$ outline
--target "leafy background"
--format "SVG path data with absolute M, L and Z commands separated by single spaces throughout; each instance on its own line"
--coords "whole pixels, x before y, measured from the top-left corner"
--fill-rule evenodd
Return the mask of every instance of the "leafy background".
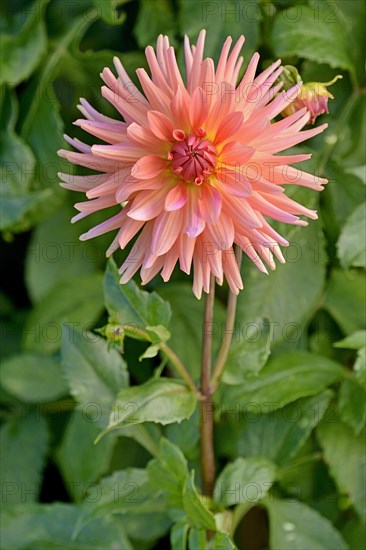
M 365 253 L 364 226 L 365 145 L 364 4 L 363 0 L 256 0 L 204 2 L 200 0 L 97 0 L 3 1 L 1 8 L 1 163 L 3 281 L 1 295 L 1 408 L 2 548 L 137 548 L 202 548 L 205 529 L 218 529 L 211 544 L 216 548 L 233 548 L 227 524 L 239 549 L 362 549 L 365 533 L 364 425 L 366 420 L 364 282 Z M 142 50 L 161 33 L 168 33 L 181 58 L 182 35 L 194 38 L 203 26 L 208 30 L 207 54 L 217 58 L 223 38 L 246 34 L 245 61 L 258 49 L 263 67 L 278 57 L 298 67 L 305 81 L 327 81 L 339 72 L 344 77 L 332 89 L 328 131 L 304 146 L 313 153 L 308 169 L 329 177 L 329 184 L 321 196 L 301 190 L 302 200 L 320 210 L 320 220 L 303 229 L 285 229 L 292 246 L 286 251 L 288 261 L 267 278 L 246 261 L 243 267 L 246 290 L 240 294 L 236 331 L 222 388 L 216 398 L 216 450 L 219 472 L 214 505 L 199 496 L 198 439 L 196 402 L 152 349 L 146 353 L 146 343 L 126 338 L 123 355 L 92 330 L 125 315 L 145 326 L 169 325 L 171 346 L 186 364 L 194 378 L 198 378 L 202 303 L 195 300 L 186 277 L 178 272 L 168 286 L 155 279 L 148 287 L 161 295 L 148 298 L 132 282 L 124 292 L 117 285 L 112 264 L 104 278 L 106 238 L 102 237 L 87 243 L 77 241 L 89 222 L 70 225 L 75 197 L 59 188 L 57 174 L 64 166 L 56 151 L 65 145 L 62 134 L 80 135 L 71 122 L 77 118 L 77 99 L 84 96 L 107 115 L 109 107 L 99 94 L 101 68 L 111 66 L 113 54 L 119 55 L 130 74 L 145 63 Z M 92 443 L 107 423 L 111 403 L 138 403 L 140 413 L 128 426 L 119 410 L 99 444 Z M 222 336 L 226 287 L 218 291 L 214 331 L 218 344 Z M 164 327 L 150 333 L 152 344 L 170 336 Z M 154 406 L 146 409 L 146 394 L 155 396 Z M 170 417 L 184 422 L 166 425 Z

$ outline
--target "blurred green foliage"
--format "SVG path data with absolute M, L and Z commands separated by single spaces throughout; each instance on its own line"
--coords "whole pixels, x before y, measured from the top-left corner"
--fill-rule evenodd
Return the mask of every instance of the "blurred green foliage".
M 361 0 L 37 0 L 4 0 L 1 5 L 1 135 L 1 222 L 4 284 L 0 295 L 2 361 L 1 372 L 2 424 L 1 431 L 2 548 L 11 549 L 97 549 L 204 548 L 204 529 L 217 529 L 211 548 L 235 548 L 230 533 L 239 549 L 362 550 L 365 533 L 364 433 L 366 417 L 365 304 L 365 2 Z M 106 115 L 113 112 L 101 96 L 99 73 L 118 54 L 132 78 L 136 67 L 145 66 L 143 47 L 154 43 L 159 33 L 167 33 L 182 59 L 182 37 L 186 32 L 193 40 L 203 26 L 208 30 L 206 54 L 216 59 L 226 35 L 246 35 L 245 64 L 257 49 L 263 68 L 278 57 L 297 66 L 305 81 L 327 81 L 339 72 L 344 76 L 332 89 L 328 131 L 305 146 L 313 155 L 308 169 L 330 179 L 322 195 L 300 190 L 305 203 L 320 210 L 320 220 L 306 228 L 284 229 L 290 243 L 286 263 L 267 278 L 246 261 L 243 267 L 245 287 L 239 298 L 236 333 L 223 386 L 216 397 L 216 447 L 221 477 L 229 492 L 222 496 L 218 485 L 213 503 L 203 500 L 199 494 L 197 414 L 191 414 L 197 402 L 176 381 L 159 376 L 167 364 L 156 356 L 161 343 L 172 334 L 170 343 L 196 380 L 198 373 L 202 304 L 193 298 L 186 275 L 175 273 L 173 283 L 165 286 L 156 279 L 149 286 L 162 296 L 143 294 L 134 283 L 121 290 L 107 271 L 103 297 L 102 278 L 108 241 L 102 236 L 90 243 L 77 240 L 89 223 L 70 224 L 75 197 L 59 187 L 57 173 L 64 168 L 56 150 L 65 146 L 63 132 L 80 137 L 79 129 L 72 126 L 79 97 L 85 97 Z M 107 323 L 106 309 L 112 322 L 119 323 L 118 313 L 127 311 L 142 329 L 149 325 L 150 348 L 140 339 L 116 340 L 112 346 L 92 330 Z M 247 511 L 255 505 L 269 519 L 269 533 L 256 539 L 252 531 L 241 530 Z M 214 338 L 223 338 L 225 286 L 218 294 Z M 148 411 L 151 422 L 125 422 L 134 411 L 119 410 L 126 402 Z M 112 430 L 96 446 L 93 441 L 107 424 L 112 402 L 116 407 Z M 251 482 L 260 486 L 260 495 L 240 490 Z M 182 423 L 166 425 L 166 414 Z M 155 397 L 150 405 L 146 404 L 152 384 Z M 240 400 L 241 409 L 231 407 Z

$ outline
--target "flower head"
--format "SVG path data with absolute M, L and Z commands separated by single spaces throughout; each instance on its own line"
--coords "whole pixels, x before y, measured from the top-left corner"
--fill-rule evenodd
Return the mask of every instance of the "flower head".
M 169 279 L 178 261 L 183 272 L 190 273 L 193 266 L 193 292 L 200 298 L 202 290 L 209 292 L 211 273 L 221 285 L 225 277 L 232 291 L 236 293 L 244 287 L 233 250 L 234 243 L 239 245 L 261 271 L 275 268 L 274 256 L 284 261 L 279 245 L 285 246 L 289 243 L 268 223 L 270 219 L 297 225 L 308 225 L 300 216 L 316 219 L 317 214 L 284 195 L 284 185 L 293 184 L 321 190 L 325 180 L 297 169 L 290 165 L 309 159 L 310 155 L 277 155 L 282 151 L 322 132 L 326 126 L 300 132 L 312 115 L 305 107 L 280 121 L 272 122 L 299 93 L 301 84 L 279 94 L 282 84 L 275 84 L 282 71 L 279 60 L 255 77 L 259 56 L 254 54 L 242 79 L 237 81 L 243 58 L 239 56 L 245 37 L 240 38 L 230 52 L 232 40 L 229 36 L 225 42 L 216 68 L 212 59 L 203 57 L 205 31 L 201 31 L 195 47 L 185 40 L 186 83 L 182 78 L 174 53 L 167 37 L 159 36 L 156 51 L 150 46 L 145 50 L 151 76 L 143 69 L 138 69 L 137 74 L 143 94 L 136 88 L 126 73 L 119 59 L 115 58 L 114 63 L 118 78 L 106 67 L 101 75 L 106 85 L 102 87 L 102 94 L 115 108 L 120 115 L 117 120 L 101 115 L 83 98 L 79 107 L 85 118 L 77 120 L 75 124 L 108 144 L 91 146 L 66 136 L 66 140 L 78 151 L 62 150 L 58 153 L 72 163 L 96 170 L 96 175 L 77 176 L 68 174 L 60 174 L 64 188 L 84 192 L 89 200 L 75 205 L 79 212 L 72 220 L 76 221 L 97 211 L 117 205 L 121 207 L 119 212 L 81 236 L 82 241 L 110 231 L 118 230 L 106 254 L 124 247 L 138 234 L 133 249 L 120 268 L 121 283 L 125 283 L 140 269 L 142 282 L 147 284 L 159 271 L 165 281 Z
M 315 82 L 310 82 L 303 84 L 297 97 L 286 107 L 282 113 L 284 117 L 288 116 L 306 107 L 310 114 L 309 124 L 314 124 L 318 116 L 325 113 L 329 113 L 328 106 L 328 99 L 334 99 L 334 96 L 326 88 L 333 84 L 343 76 L 337 75 L 330 81 L 325 83 Z M 295 67 L 290 66 L 286 66 L 282 75 L 282 79 L 286 86 L 290 86 L 298 82 L 301 82 L 301 78 Z

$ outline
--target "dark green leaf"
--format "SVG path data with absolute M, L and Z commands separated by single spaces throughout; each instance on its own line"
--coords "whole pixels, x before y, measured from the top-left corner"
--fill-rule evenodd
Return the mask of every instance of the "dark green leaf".
M 318 512 L 302 503 L 293 500 L 289 501 L 270 498 L 264 502 L 269 512 L 270 522 L 270 542 L 272 550 L 347 550 L 347 546 L 339 533 L 325 517 L 321 516 Z
M 104 282 L 105 303 L 111 319 L 115 322 L 122 324 L 136 326 L 143 329 L 147 326 L 168 325 L 171 314 L 170 306 L 155 292 L 150 293 L 140 290 L 134 281 L 130 280 L 127 284 L 122 285 L 118 282 L 120 278 L 115 264 L 111 260 L 107 267 Z
M 298 351 L 279 355 L 270 360 L 260 373 L 257 378 L 242 385 L 236 386 L 224 386 L 223 393 L 223 401 L 232 407 L 237 403 L 242 406 L 252 405 L 255 412 L 269 412 L 279 408 L 301 397 L 312 395 L 321 391 L 338 380 L 342 375 L 342 367 L 328 358 L 305 352 Z
M 350 378 L 343 381 L 340 389 L 339 398 L 339 413 L 342 421 L 347 424 L 352 428 L 356 435 L 360 433 L 366 421 L 366 388 L 360 385 L 357 378 Z
M 119 388 L 123 387 L 128 385 L 128 376 L 126 364 L 118 352 L 113 348 L 108 346 L 107 342 L 98 336 L 89 332 L 73 330 L 71 326 L 64 326 L 61 354 L 62 354 L 62 367 L 69 385 L 70 392 L 78 403 L 82 411 L 86 414 L 95 415 L 95 420 L 100 426 L 105 427 L 114 400 Z
M 94 403 L 94 408 L 83 411 L 75 411 L 70 419 L 62 439 L 61 443 L 56 452 L 56 459 L 72 500 L 79 501 L 85 498 L 89 488 L 91 495 L 89 501 L 93 502 L 93 498 L 99 500 L 99 493 L 94 482 L 107 471 L 111 458 L 115 442 L 115 438 L 109 437 L 105 438 L 96 445 L 93 443 L 101 430 L 96 422 L 100 412 L 95 408 L 98 404 Z
M 365 239 L 366 229 L 366 219 L 365 214 L 366 202 L 357 207 L 348 219 L 343 229 L 338 242 L 338 254 L 344 269 L 352 266 L 357 267 L 362 267 L 366 265 L 366 243 Z
M 337 10 L 332 14 L 325 2 L 317 4 L 314 8 L 303 6 L 293 6 L 277 15 L 273 29 L 272 41 L 275 52 L 278 57 L 290 57 L 294 55 L 322 63 L 327 63 L 332 67 L 354 71 L 353 65 L 352 52 L 349 46 L 348 34 L 341 21 Z M 332 17 L 331 22 L 328 16 Z
M 49 0 L 45 0 L 44 2 L 40 3 L 35 2 L 33 6 L 28 6 L 28 9 L 22 10 L 15 16 L 11 19 L 2 19 L 1 31 L 0 64 L 2 68 L 0 80 L 0 84 L 5 82 L 14 87 L 30 76 L 39 63 L 43 55 L 46 51 L 46 32 L 43 17 L 44 10 Z
M 276 473 L 276 468 L 274 464 L 265 458 L 259 457 L 251 457 L 246 459 L 242 458 L 238 458 L 233 462 L 228 464 L 220 474 L 216 482 L 214 496 L 215 500 L 228 506 L 235 505 L 244 502 L 248 502 L 253 504 L 263 498 L 270 488 L 275 479 Z
M 327 292 L 325 298 L 325 307 L 337 322 L 341 328 L 347 335 L 361 329 L 365 329 L 366 321 L 363 309 L 359 305 L 365 302 L 365 295 L 364 274 L 356 270 L 343 271 L 339 269 L 334 269 L 329 280 Z
M 45 353 L 51 353 L 59 348 L 62 331 L 62 323 L 69 323 L 71 327 L 86 331 L 99 316 L 103 310 L 102 286 L 102 278 L 100 274 L 94 273 L 71 277 L 61 282 L 57 288 L 51 289 L 30 314 L 27 321 L 24 336 L 26 350 Z
M 223 381 L 227 384 L 234 385 L 242 383 L 246 380 L 258 374 L 265 364 L 270 354 L 270 344 L 272 337 L 270 324 L 265 320 L 263 320 L 249 324 L 245 331 L 241 330 L 237 335 L 234 335 L 233 342 L 227 359 L 223 377 Z
M 307 228 L 296 228 L 286 235 L 291 245 L 283 251 L 287 261 L 286 265 L 278 265 L 275 271 L 267 276 L 260 272 L 252 265 L 243 273 L 246 289 L 238 297 L 237 320 L 244 329 L 257 318 L 267 318 L 272 324 L 274 340 L 292 343 L 297 342 L 301 334 L 302 324 L 313 311 L 319 299 L 324 282 L 326 257 L 324 250 L 324 238 L 317 223 L 313 223 Z
M 187 546 L 189 526 L 188 523 L 178 523 L 173 526 L 171 530 L 170 537 L 171 550 L 186 550 Z
M 228 423 L 232 413 L 223 419 L 223 424 L 219 429 L 217 438 L 223 453 L 234 458 L 238 456 L 260 456 L 265 457 L 279 465 L 284 465 L 297 455 L 314 428 L 322 418 L 327 408 L 332 395 L 331 391 L 327 390 L 317 395 L 298 400 L 274 412 L 268 409 L 268 414 L 260 414 L 254 409 L 252 415 L 249 411 L 241 417 L 239 413 L 233 418 L 234 422 Z
M 3 425 L 0 432 L 1 459 L 0 463 L 1 471 L 1 500 L 4 505 L 19 503 L 28 503 L 36 500 L 40 490 L 41 474 L 44 465 L 48 444 L 48 433 L 47 424 L 36 410 L 35 414 L 20 418 Z M 1 543 L 4 545 L 4 538 Z
M 36 548 L 40 550 L 90 550 L 90 548 L 99 548 L 105 550 L 115 550 L 116 548 L 126 550 L 134 550 L 126 536 L 120 521 L 108 518 L 91 518 L 88 509 L 72 504 L 57 503 L 49 505 L 36 504 L 30 505 L 19 505 L 8 510 L 2 516 L 2 545 L 8 549 L 17 550 Z
M 122 5 L 128 2 L 130 0 L 92 0 L 94 5 L 97 9 L 98 15 L 110 25 L 115 25 L 122 24 L 125 20 L 125 13 L 118 13 L 117 8 Z
M 108 428 L 108 432 L 123 425 L 131 425 L 146 422 L 155 422 L 163 425 L 181 421 L 190 417 L 193 413 L 197 404 L 197 396 L 181 382 L 177 380 L 165 378 L 159 378 L 150 380 L 144 384 L 124 389 L 119 392 L 113 405 Z
M 357 512 L 364 521 L 366 517 L 366 488 L 363 482 L 365 459 L 365 445 L 363 433 L 356 438 L 347 426 L 340 422 L 334 423 L 327 422 L 318 426 L 317 431 L 319 442 L 323 449 L 326 461 L 329 466 L 330 472 L 336 483 L 340 491 L 346 495 L 351 501 Z
M 183 494 L 183 505 L 187 515 L 187 519 L 192 527 L 201 528 L 211 530 L 216 530 L 215 518 L 205 504 L 203 498 L 198 493 L 194 481 L 194 471 L 191 475 L 186 482 Z
M 211 57 L 217 62 L 223 43 L 228 36 L 232 36 L 233 40 L 237 40 L 242 33 L 246 38 L 246 42 L 244 46 L 244 55 L 247 61 L 250 56 L 257 47 L 259 36 L 259 25 L 261 18 L 261 14 L 260 7 L 251 0 L 243 0 L 239 3 L 232 0 L 227 0 L 224 2 L 207 2 L 204 0 L 198 0 L 195 2 L 187 2 L 184 0 L 179 0 L 179 23 L 181 34 L 187 33 L 194 42 L 198 33 L 204 27 L 207 31 L 207 35 L 205 52 L 206 56 Z
M 32 403 L 52 401 L 57 399 L 68 393 L 68 388 L 63 378 L 61 367 L 59 363 L 55 358 L 33 354 L 27 353 L 10 357 L 2 364 L 1 371 L 1 385 L 11 394 L 23 401 Z
M 158 34 L 168 34 L 170 38 L 175 35 L 176 18 L 173 13 L 171 2 L 170 0 L 155 0 L 152 2 L 149 0 L 140 0 L 139 4 L 140 6 L 137 21 L 134 30 L 135 37 L 140 47 L 143 48 L 149 45 L 155 44 Z

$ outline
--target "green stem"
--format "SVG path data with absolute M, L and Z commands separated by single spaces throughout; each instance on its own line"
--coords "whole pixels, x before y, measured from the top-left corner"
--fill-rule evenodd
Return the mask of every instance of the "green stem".
M 197 394 L 200 399 L 201 395 L 196 386 L 192 378 L 183 363 L 173 350 L 164 342 L 160 344 L 160 351 L 167 357 L 178 372 L 193 392 Z M 122 329 L 126 332 L 126 335 L 133 338 L 145 340 L 151 342 L 151 339 L 148 333 L 145 331 L 136 327 L 131 328 L 131 325 L 121 325 Z
M 229 294 L 227 308 L 227 313 L 224 339 L 220 348 L 216 362 L 213 377 L 212 375 L 211 385 L 213 389 L 213 393 L 215 391 L 222 375 L 225 366 L 231 343 L 235 321 L 237 300 L 237 296 L 231 292 Z M 235 253 L 239 268 L 240 269 L 242 257 L 242 250 L 237 246 Z
M 214 434 L 213 417 L 212 389 L 210 381 L 211 375 L 212 351 L 212 327 L 214 308 L 215 284 L 215 278 L 211 275 L 210 286 L 210 291 L 205 297 L 204 321 L 202 334 L 203 338 L 202 351 L 201 386 L 201 392 L 203 397 L 201 405 L 201 419 L 200 423 L 201 439 L 201 461 L 202 483 L 202 490 L 204 495 L 212 497 L 214 488 L 215 478 L 215 462 L 213 438 Z

